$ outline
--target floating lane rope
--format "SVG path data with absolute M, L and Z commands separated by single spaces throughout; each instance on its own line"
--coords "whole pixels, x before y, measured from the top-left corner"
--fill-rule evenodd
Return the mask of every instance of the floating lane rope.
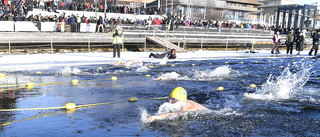
M 26 84 L 20 84 L 4 85 L 0 85 L 0 87 L 12 87 L 16 86 L 16 88 L 0 89 L 0 92 L 2 92 L 10 90 L 14 90 L 26 88 L 31 89 L 36 86 L 54 85 L 60 84 L 73 83 L 74 85 L 78 84 L 80 82 L 89 82 L 98 81 L 111 80 L 124 79 L 126 78 L 118 78 L 114 76 L 113 77 L 106 79 L 101 79 L 91 80 L 77 81 L 79 82 L 77 84 L 75 79 L 74 80 L 66 82 L 61 82 L 45 83 L 37 83 L 35 84 L 31 82 L 29 82 Z M 129 78 L 131 77 L 126 77 Z
M 51 113 L 47 114 L 44 114 L 32 117 L 19 120 L 11 121 L 13 122 L 8 122 L 1 124 L 0 125 L 0 126 L 4 126 L 9 125 L 13 123 L 25 121 L 29 120 L 43 117 L 52 116 L 56 114 L 60 113 L 63 111 L 59 111 Z
M 101 105 L 112 104 L 117 103 L 126 102 L 127 100 L 123 100 L 121 101 L 108 102 L 102 103 L 89 104 L 81 105 L 77 105 L 73 103 L 68 103 L 64 106 L 52 107 L 34 108 L 30 108 L 14 109 L 0 109 L 0 112 L 18 111 L 37 110 L 48 110 L 52 109 L 50 110 L 64 109 L 66 110 L 78 108 L 91 107 Z M 161 100 L 170 98 L 168 97 L 159 97 L 157 98 L 153 98 L 141 99 L 144 100 Z M 133 102 L 137 101 L 139 100 L 135 97 L 131 97 L 130 99 L 129 97 L 128 101 Z
M 9 111 L 17 111 L 34 110 L 44 110 L 53 109 L 57 110 L 58 109 L 62 109 L 67 110 L 67 114 L 69 109 L 71 111 L 73 112 L 76 109 L 88 107 L 91 107 L 101 105 L 111 104 L 125 102 L 127 101 L 125 100 L 121 101 L 118 101 L 102 103 L 91 104 L 81 105 L 76 105 L 73 103 L 68 103 L 64 106 L 56 107 L 52 107 L 38 108 L 34 108 L 16 109 L 0 109 L 0 112 Z M 0 123 L 0 127 L 3 126 L 9 125 L 16 122 L 20 122 L 29 120 L 43 117 L 52 116 L 56 114 L 60 113 L 63 111 L 58 111 L 56 112 L 47 114 L 43 114 L 41 115 L 28 118 L 19 120 L 11 121 L 13 122 L 8 122 L 1 124 Z M 161 100 L 170 98 L 166 96 L 166 97 L 151 98 L 143 99 L 141 100 Z M 128 101 L 133 102 L 135 102 L 139 100 L 135 97 L 132 97 L 128 99 Z

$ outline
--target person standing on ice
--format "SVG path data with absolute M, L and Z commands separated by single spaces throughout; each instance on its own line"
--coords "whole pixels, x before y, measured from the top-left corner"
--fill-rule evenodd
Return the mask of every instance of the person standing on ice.
M 286 43 L 287 49 L 287 53 L 288 55 L 290 50 L 290 54 L 292 54 L 293 46 L 293 44 L 295 40 L 295 35 L 293 30 L 292 29 L 288 35 L 287 34 Z
M 305 40 L 305 39 L 302 32 L 300 32 L 300 33 L 296 38 L 296 49 L 298 53 L 296 54 L 299 55 L 300 55 L 300 53 L 303 49 L 303 44 Z
M 279 51 L 279 47 L 281 39 L 280 32 L 278 31 L 277 30 L 276 35 L 273 36 L 273 42 L 274 42 L 272 51 L 271 52 L 273 55 L 274 53 L 274 49 L 276 53 L 277 54 L 281 53 Z
M 123 43 L 123 37 L 122 39 L 123 33 L 123 32 L 121 28 L 119 27 L 121 26 L 117 26 L 115 30 L 113 32 L 113 44 L 114 48 L 113 53 L 113 58 L 117 57 L 116 56 L 116 52 L 118 56 L 119 59 L 120 57 L 120 47 Z
M 310 51 L 308 55 L 310 55 L 311 56 L 313 51 L 315 51 L 314 56 L 316 56 L 318 51 L 320 36 L 320 29 L 316 31 L 318 33 L 314 33 L 312 37 L 313 39 L 313 46 Z

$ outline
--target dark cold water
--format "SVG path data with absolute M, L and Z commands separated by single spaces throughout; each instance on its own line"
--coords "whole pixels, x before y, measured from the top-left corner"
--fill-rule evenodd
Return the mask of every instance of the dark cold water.
M 158 63 L 144 62 L 143 67 L 116 67 L 112 64 L 54 67 L 36 70 L 43 72 L 36 75 L 34 70 L 20 71 L 6 71 L 0 72 L 8 75 L 0 80 L 2 89 L 13 89 L 0 92 L 0 109 L 9 109 L 38 108 L 63 106 L 70 101 L 78 105 L 122 101 L 122 102 L 86 107 L 70 111 L 59 109 L 28 110 L 0 112 L 0 124 L 5 124 L 0 127 L 0 136 L 320 136 L 320 89 L 319 85 L 320 81 L 319 62 L 318 58 L 239 58 L 235 59 L 223 59 L 192 61 L 179 61 L 167 62 L 165 66 Z M 173 89 L 179 86 L 184 87 L 188 93 L 188 99 L 193 100 L 212 110 L 208 113 L 188 114 L 171 119 L 148 123 L 144 123 L 142 119 L 148 115 L 155 115 L 158 111 L 160 105 L 169 100 L 162 100 L 148 99 L 168 96 Z M 36 85 L 33 89 L 23 88 L 15 88 L 28 82 L 41 83 L 52 83 L 45 85 Z M 171 76 L 175 72 L 181 76 L 169 80 L 153 81 L 160 76 Z M 59 82 L 69 82 L 76 78 L 80 81 L 77 86 L 70 83 L 55 83 Z M 128 102 L 129 97 L 138 97 L 138 102 Z M 224 87 L 224 91 L 216 91 L 219 86 Z M 119 77 L 116 81 L 109 80 L 113 76 Z M 248 87 L 252 84 L 258 87 Z M 145 77 L 148 73 L 152 77 Z M 98 80 L 96 81 L 84 81 L 86 80 Z

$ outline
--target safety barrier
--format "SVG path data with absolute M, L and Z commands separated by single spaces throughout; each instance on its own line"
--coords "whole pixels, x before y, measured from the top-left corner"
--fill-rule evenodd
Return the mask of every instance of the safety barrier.
M 15 27 L 15 31 L 18 32 L 39 32 L 39 29 L 35 26 L 33 22 L 16 22 L 14 23 Z
M 0 31 L 6 31 L 13 32 L 14 30 L 14 21 L 0 21 Z
M 56 30 L 56 26 L 57 27 L 55 22 L 41 22 L 41 31 L 46 32 L 46 31 L 49 32 L 54 32 Z
M 80 32 L 89 32 L 93 33 L 96 32 L 96 26 L 98 26 L 94 23 L 85 24 L 87 23 L 81 23 L 80 26 Z

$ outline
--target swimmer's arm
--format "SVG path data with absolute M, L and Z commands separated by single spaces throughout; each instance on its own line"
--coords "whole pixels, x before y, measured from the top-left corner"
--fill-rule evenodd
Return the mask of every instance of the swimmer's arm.
M 148 119 L 149 122 L 153 122 L 155 120 L 165 119 L 166 118 L 176 113 L 165 113 L 167 114 L 163 114 L 152 116 L 151 115 Z
M 138 60 L 130 60 L 132 61 L 128 61 L 124 64 L 128 66 L 134 63 L 140 63 L 138 64 L 142 66 L 142 61 Z
M 186 112 L 184 111 L 179 111 L 181 112 L 173 113 L 168 113 L 152 116 L 151 115 L 148 119 L 149 122 L 153 122 L 155 120 L 159 120 L 167 118 L 173 115 L 180 115 Z
M 172 77 L 159 77 L 155 79 L 153 80 L 161 80 L 170 79 Z

